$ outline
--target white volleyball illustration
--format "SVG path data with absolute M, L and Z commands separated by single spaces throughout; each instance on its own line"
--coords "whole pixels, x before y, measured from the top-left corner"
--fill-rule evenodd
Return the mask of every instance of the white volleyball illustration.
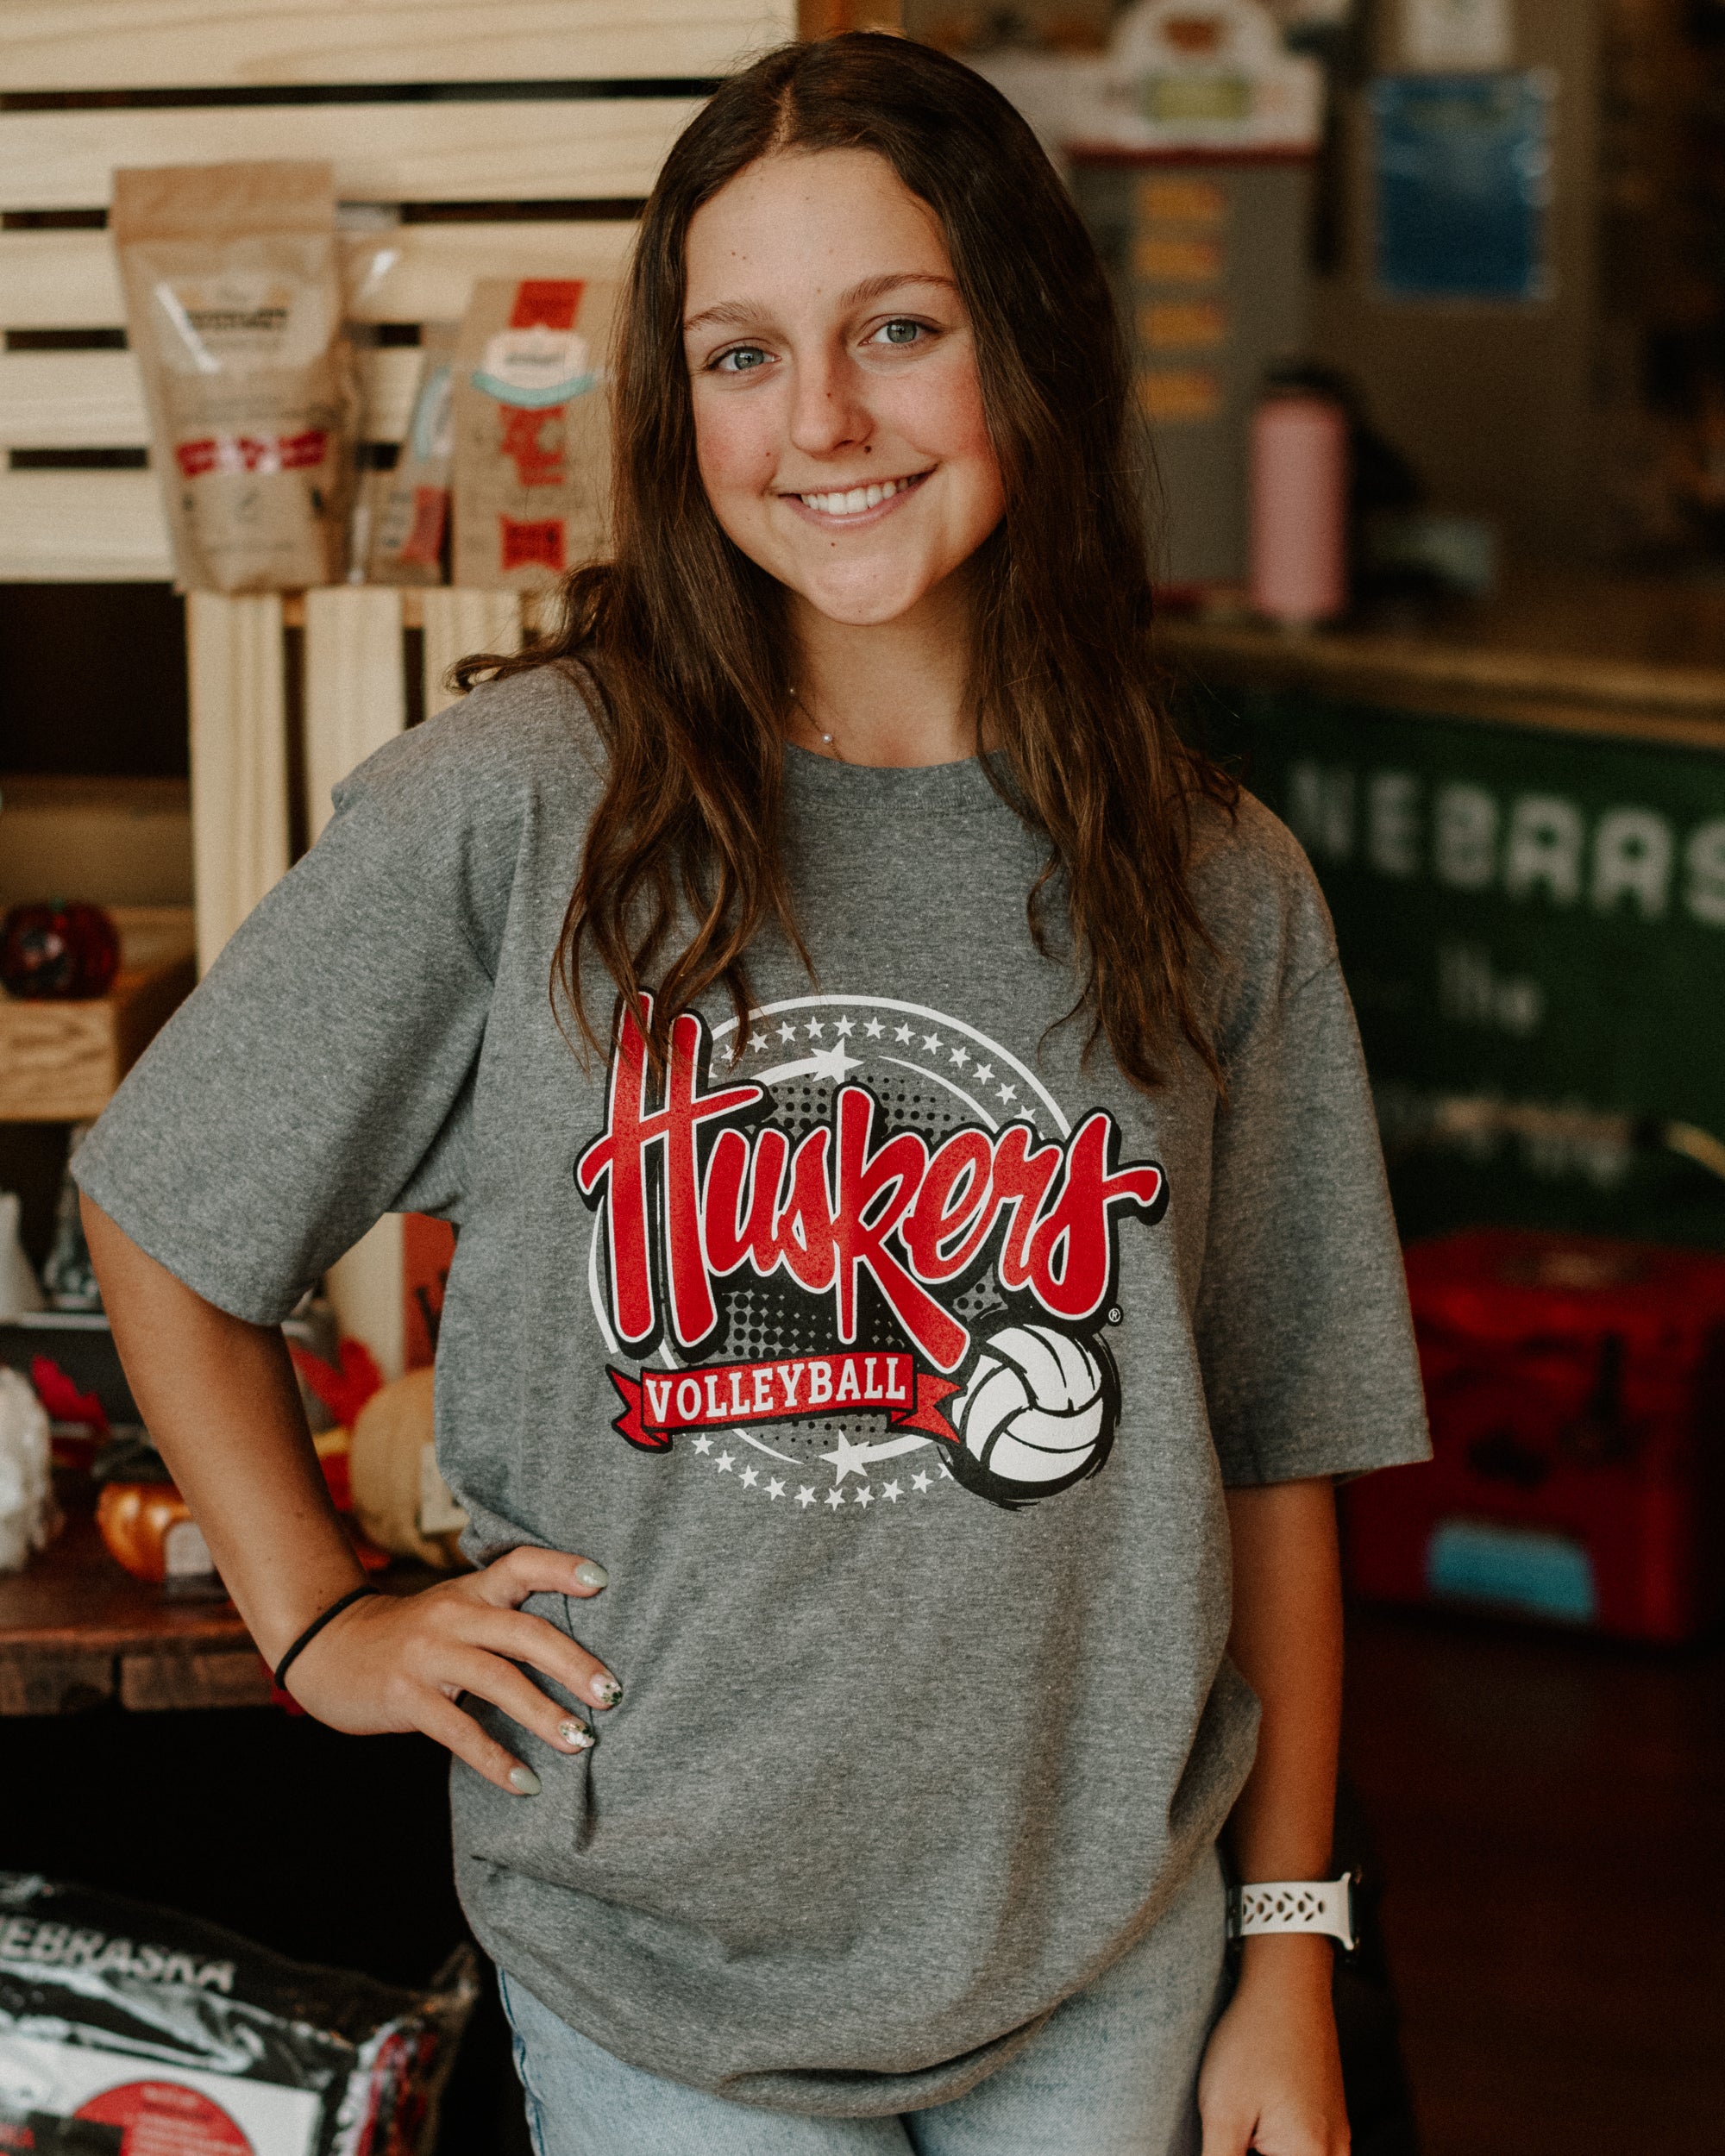
M 984 1339 L 963 1389 L 946 1411 L 965 1456 L 963 1479 L 1007 1503 L 1027 1501 L 1078 1479 L 1098 1464 L 1113 1433 L 1114 1394 L 1104 1351 L 1070 1334 L 1036 1323 L 1009 1323 Z

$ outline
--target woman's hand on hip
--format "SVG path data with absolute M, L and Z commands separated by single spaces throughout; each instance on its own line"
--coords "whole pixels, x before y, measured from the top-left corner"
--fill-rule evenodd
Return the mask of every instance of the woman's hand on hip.
M 1289 1934 L 1248 1940 L 1234 1996 L 1213 2030 L 1201 2071 L 1198 2094 L 1203 2131 L 1201 2156 L 1348 2156 L 1350 2138 L 1331 1992 L 1333 1950 L 1324 1938 Z
M 538 1778 L 456 1703 L 462 1694 L 488 1702 L 555 1751 L 571 1755 L 589 1748 L 594 1739 L 582 1721 L 543 1691 L 518 1664 L 536 1670 L 588 1707 L 603 1709 L 617 1703 L 623 1689 L 608 1669 L 551 1623 L 519 1608 L 533 1594 L 551 1594 L 590 1600 L 608 1583 L 603 1566 L 573 1555 L 524 1545 L 479 1570 L 408 1595 L 363 1597 L 334 1620 L 295 1658 L 286 1683 L 292 1695 L 315 1718 L 350 1734 L 423 1731 L 499 1788 L 526 1796 L 538 1793 Z

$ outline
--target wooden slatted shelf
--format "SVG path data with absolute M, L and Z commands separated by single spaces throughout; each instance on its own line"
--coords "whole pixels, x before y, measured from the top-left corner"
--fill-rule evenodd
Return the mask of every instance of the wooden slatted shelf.
M 15 210 L 75 210 L 108 201 L 114 167 L 246 160 L 266 140 L 274 158 L 333 160 L 340 198 L 357 202 L 530 201 L 645 197 L 668 145 L 696 109 L 699 100 L 680 97 L 418 103 L 254 105 L 8 113 L 0 129 L 0 202 Z
M 649 192 L 667 146 L 697 107 L 700 87 L 798 30 L 791 0 L 301 0 L 284 7 L 267 0 L 17 0 L 0 13 L 0 209 L 25 228 L 41 216 L 99 218 L 111 196 L 114 167 L 266 157 L 329 159 L 340 198 L 379 228 L 346 235 L 351 319 L 411 329 L 461 318 L 477 276 L 615 277 L 635 231 L 627 210 Z M 19 229 L 0 232 L 0 332 L 22 333 L 0 355 L 0 581 L 166 580 L 172 573 L 155 476 L 142 466 L 148 438 L 135 355 L 113 340 L 125 322 L 111 244 L 104 230 Z M 398 342 L 361 353 L 366 441 L 385 446 L 402 440 L 418 368 L 417 350 Z M 100 333 L 84 348 L 30 348 L 44 333 Z
M 710 82 L 800 29 L 794 0 L 9 0 L 0 16 L 0 581 L 165 581 L 172 572 L 133 357 L 104 216 L 115 167 L 242 159 L 329 159 L 344 213 L 350 318 L 398 328 L 460 320 L 477 277 L 615 277 L 665 150 Z M 187 606 L 197 941 L 204 964 L 289 865 L 296 835 L 316 836 L 334 782 L 419 712 L 445 705 L 442 674 L 465 652 L 513 648 L 525 624 L 518 593 L 344 587 L 285 596 L 191 595 Z M 170 1602 L 122 1575 L 102 1550 L 87 1508 L 21 1576 L 0 1580 L 0 1714 L 53 1712 L 109 1699 L 137 1708 L 248 1703 L 267 1695 L 262 1668 L 231 1608 Z M 185 958 L 128 972 L 103 1006 L 0 1005 L 0 1115 L 66 1119 L 93 1113 L 191 977 Z M 411 339 L 364 352 L 367 442 L 400 440 L 418 362 Z M 371 1289 L 400 1304 L 399 1219 L 382 1222 L 336 1272 L 373 1251 Z M 897 20 L 894 1 L 804 0 L 807 33 Z M 304 799 L 290 799 L 290 773 L 304 773 Z
M 734 67 L 740 55 L 795 33 L 795 16 L 767 0 L 9 0 L 4 38 L 8 91 L 172 87 L 519 81 L 553 77 L 633 80 L 665 74 L 716 75 Z

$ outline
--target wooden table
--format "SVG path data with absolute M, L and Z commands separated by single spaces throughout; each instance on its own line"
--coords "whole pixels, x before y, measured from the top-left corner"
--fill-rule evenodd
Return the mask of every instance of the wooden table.
M 63 1533 L 22 1572 L 0 1576 L 0 1717 L 75 1713 L 111 1700 L 133 1711 L 266 1705 L 272 1696 L 269 1673 L 232 1602 L 223 1600 L 179 1600 L 130 1576 L 108 1555 L 87 1500 L 74 1486 Z M 392 1592 L 413 1592 L 440 1576 L 417 1564 L 398 1564 L 379 1579 Z
M 0 1716 L 70 1713 L 112 1699 L 134 1710 L 267 1704 L 271 1695 L 268 1672 L 231 1601 L 175 1600 L 122 1570 L 100 1540 L 92 1511 L 72 1511 L 61 1535 L 22 1572 L 0 1577 Z

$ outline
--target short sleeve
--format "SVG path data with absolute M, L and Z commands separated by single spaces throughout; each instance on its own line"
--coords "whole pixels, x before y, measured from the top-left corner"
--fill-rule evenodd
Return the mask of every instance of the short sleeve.
M 1228 1058 L 1229 1100 L 1216 1115 L 1208 1233 L 1195 1325 L 1214 1438 L 1227 1483 L 1261 1484 L 1327 1475 L 1343 1476 L 1426 1458 L 1430 1450 L 1402 1268 L 1361 1049 L 1339 963 L 1329 955 L 1302 976 L 1284 961 L 1253 1000 L 1249 1020 Z
M 204 981 L 152 1044 L 78 1150 L 72 1171 L 84 1191 L 147 1251 L 208 1300 L 247 1320 L 273 1323 L 384 1213 L 436 1191 L 450 1211 L 459 1203 L 461 1125 L 491 1000 L 492 977 L 475 927 L 472 832 L 452 837 L 374 781 L 396 760 L 387 752 L 337 791 L 337 812 L 317 843 L 235 932 Z

